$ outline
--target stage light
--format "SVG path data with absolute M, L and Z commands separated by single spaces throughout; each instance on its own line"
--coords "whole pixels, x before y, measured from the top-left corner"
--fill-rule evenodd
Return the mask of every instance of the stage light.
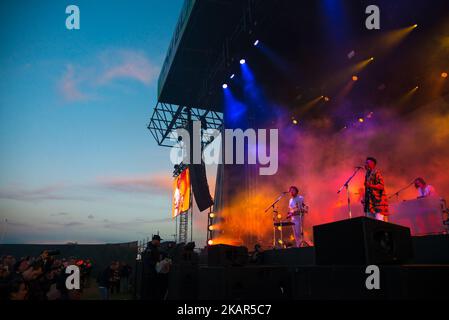
M 368 60 L 373 61 L 374 59 L 374 57 L 372 57 Z
M 296 125 L 299 123 L 298 120 L 294 119 L 293 118 L 292 122 L 295 126 Z
M 223 89 L 227 89 L 228 86 L 225 82 L 222 86 Z
M 441 75 L 442 78 L 447 78 L 448 74 L 447 72 L 442 72 Z
M 209 216 L 212 220 L 215 216 L 215 213 L 210 213 Z
M 347 54 L 347 58 L 350 59 L 352 59 L 355 55 L 355 51 L 353 50 Z
M 417 24 L 415 24 L 411 27 L 415 28 L 419 25 Z
M 214 225 L 210 225 L 209 228 L 210 231 L 212 231 L 216 228 L 215 227 Z
M 257 40 L 254 42 L 254 46 L 257 46 L 259 44 L 259 40 Z
M 364 122 L 364 118 L 361 117 L 358 119 L 359 123 L 363 123 Z
M 214 241 L 213 243 L 213 240 L 208 240 L 208 245 L 213 245 Z
M 324 99 L 326 102 L 330 101 L 330 98 L 326 96 L 325 95 Z
M 352 75 L 352 80 L 355 81 L 359 80 L 358 79 L 358 76 L 354 75 L 353 77 Z
M 230 77 L 230 79 L 233 79 L 235 76 L 235 74 L 232 74 Z
M 280 219 L 283 217 L 281 216 L 283 215 L 279 214 L 277 215 L 277 219 L 281 220 Z
M 245 59 L 241 59 L 240 61 L 240 65 L 241 63 L 242 65 L 246 63 L 246 60 Z

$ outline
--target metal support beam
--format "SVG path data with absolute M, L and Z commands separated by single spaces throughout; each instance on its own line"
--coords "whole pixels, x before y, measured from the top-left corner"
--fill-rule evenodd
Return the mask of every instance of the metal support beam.
M 203 128 L 221 130 L 223 123 L 223 117 L 222 113 L 192 107 L 175 105 L 158 102 L 155 107 L 148 128 L 159 146 L 172 147 L 176 145 L 178 141 L 177 140 L 176 129 L 188 129 L 189 121 L 189 113 L 191 121 L 201 121 Z M 205 132 L 202 133 L 202 141 L 203 147 L 207 146 L 211 141 L 212 135 Z

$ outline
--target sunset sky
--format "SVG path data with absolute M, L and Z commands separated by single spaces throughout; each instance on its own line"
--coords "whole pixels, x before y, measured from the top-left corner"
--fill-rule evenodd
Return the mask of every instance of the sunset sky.
M 81 13 L 81 30 L 67 30 L 65 25 L 67 1 L 1 1 L 0 16 L 1 49 L 0 54 L 0 201 L 1 235 L 3 243 L 64 243 L 70 241 L 85 243 L 120 242 L 141 239 L 159 230 L 162 236 L 172 238 L 175 228 L 170 219 L 171 202 L 171 174 L 173 166 L 169 161 L 169 149 L 158 147 L 146 127 L 157 99 L 156 94 L 157 78 L 176 24 L 183 0 L 159 1 L 76 1 Z

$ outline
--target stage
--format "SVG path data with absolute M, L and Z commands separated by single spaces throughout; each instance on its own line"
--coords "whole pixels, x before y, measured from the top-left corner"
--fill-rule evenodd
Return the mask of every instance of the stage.
M 380 299 L 384 300 L 407 299 L 449 299 L 449 235 L 434 235 L 433 236 L 413 237 L 413 258 L 408 264 L 394 265 L 379 265 L 380 275 L 380 290 L 367 290 L 365 282 L 369 274 L 366 273 L 366 265 L 316 265 L 314 257 L 314 247 L 265 250 L 261 264 L 246 264 L 242 266 L 207 266 L 204 262 L 207 257 L 203 257 L 201 264 L 175 264 L 170 274 L 168 300 L 242 300 L 246 299 L 257 300 L 287 300 L 292 299 L 311 300 L 320 299 L 339 300 Z

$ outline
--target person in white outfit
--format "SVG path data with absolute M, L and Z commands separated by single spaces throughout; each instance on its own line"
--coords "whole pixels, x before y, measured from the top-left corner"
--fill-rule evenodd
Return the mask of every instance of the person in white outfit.
M 433 197 L 438 195 L 437 194 L 434 187 L 431 185 L 427 184 L 423 178 L 419 177 L 420 178 L 416 178 L 414 182 L 415 187 L 417 190 L 418 194 L 417 198 Z
M 289 203 L 289 209 L 288 216 L 295 225 L 292 226 L 296 244 L 296 247 L 300 247 L 303 240 L 302 237 L 302 222 L 303 214 L 305 206 L 304 201 L 304 197 L 299 195 L 299 191 L 296 186 L 292 186 L 288 189 L 291 196 Z

